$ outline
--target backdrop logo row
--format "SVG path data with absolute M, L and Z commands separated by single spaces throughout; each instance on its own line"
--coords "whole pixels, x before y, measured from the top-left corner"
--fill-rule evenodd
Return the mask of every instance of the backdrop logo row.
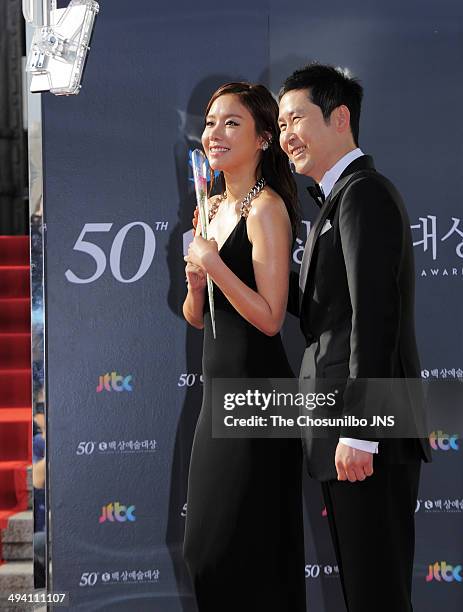
M 132 375 L 122 376 L 123 375 L 118 375 L 116 371 L 112 371 L 114 372 L 104 374 L 99 376 L 99 381 L 96 390 L 99 394 L 103 391 L 107 391 L 109 392 L 114 391 L 118 392 L 127 391 L 133 391 L 132 382 Z
M 131 522 L 136 522 L 135 510 L 135 506 L 133 505 L 126 506 L 118 502 L 110 503 L 103 506 L 101 512 L 99 519 L 99 524 L 107 522 L 113 523 L 116 522 L 120 523 Z
M 432 449 L 437 451 L 438 450 L 449 451 L 447 450 L 459 451 L 459 446 L 458 441 L 459 439 L 457 434 L 450 435 L 444 432 L 439 430 L 440 431 L 435 431 L 430 434 L 429 438 Z
M 434 581 L 441 582 L 443 581 L 448 583 L 453 582 L 457 582 L 461 583 L 463 581 L 462 572 L 462 565 L 453 566 L 444 561 L 440 561 L 429 565 L 428 573 L 426 577 L 426 582 L 430 582 Z

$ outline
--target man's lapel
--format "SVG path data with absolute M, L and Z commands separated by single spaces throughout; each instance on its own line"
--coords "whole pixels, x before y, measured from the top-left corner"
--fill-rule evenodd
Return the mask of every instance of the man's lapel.
M 306 285 L 309 270 L 314 248 L 323 226 L 332 208 L 334 201 L 331 193 L 324 203 L 317 219 L 314 223 L 308 236 L 303 255 L 300 271 L 299 286 L 301 290 L 301 300 L 304 293 Z
M 313 252 L 315 244 L 327 217 L 333 205 L 333 200 L 330 193 L 328 198 L 325 201 L 319 213 L 317 218 L 311 228 L 304 248 L 304 253 L 302 257 L 301 268 L 299 275 L 299 287 L 302 293 L 301 298 L 304 293 Z
M 354 160 L 344 171 L 334 186 L 329 196 L 326 200 L 321 210 L 317 219 L 314 223 L 308 236 L 303 255 L 300 272 L 299 285 L 301 292 L 301 305 L 304 296 L 310 269 L 314 248 L 321 231 L 336 201 L 337 197 L 345 186 L 351 179 L 354 173 L 364 170 L 375 170 L 373 160 L 371 156 L 365 155 Z

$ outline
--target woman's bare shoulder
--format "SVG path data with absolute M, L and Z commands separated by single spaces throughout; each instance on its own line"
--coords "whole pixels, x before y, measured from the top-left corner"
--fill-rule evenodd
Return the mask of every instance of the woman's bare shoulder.
M 264 216 L 267 217 L 269 216 L 274 219 L 281 218 L 289 218 L 285 204 L 282 198 L 278 193 L 268 186 L 266 186 L 262 192 L 253 200 L 249 214 L 249 219 L 259 219 Z
M 285 241 L 290 240 L 291 230 L 291 225 L 289 215 L 284 202 L 280 195 L 270 188 L 266 187 L 252 203 L 251 209 L 249 213 L 247 226 L 249 239 L 254 245 L 254 240 L 261 240 L 264 235 L 268 241 L 269 240 L 276 242 L 279 237 L 285 237 Z

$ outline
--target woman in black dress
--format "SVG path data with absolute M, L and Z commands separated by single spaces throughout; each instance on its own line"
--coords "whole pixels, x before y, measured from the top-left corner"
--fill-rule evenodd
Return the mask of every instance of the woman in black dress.
M 291 248 L 298 218 L 296 187 L 284 155 L 279 146 L 278 105 L 264 86 L 245 83 L 231 83 L 218 88 L 208 104 L 202 143 L 212 169 L 221 171 L 222 193 L 209 199 L 210 212 L 209 241 L 195 235 L 187 257 L 188 292 L 183 308 L 186 321 L 198 328 L 204 328 L 203 368 L 204 388 L 203 404 L 196 428 L 190 466 L 184 551 L 200 612 L 305 612 L 304 548 L 301 485 L 301 443 L 296 439 L 211 438 L 211 383 L 213 378 L 288 378 L 293 376 L 279 334 L 286 312 Z M 213 338 L 205 278 L 207 272 L 214 282 L 216 339 Z

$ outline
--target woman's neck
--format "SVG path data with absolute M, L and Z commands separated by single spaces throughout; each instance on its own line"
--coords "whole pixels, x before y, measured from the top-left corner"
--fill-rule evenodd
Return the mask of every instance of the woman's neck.
M 240 204 L 252 188 L 253 188 L 259 177 L 256 175 L 256 169 L 248 172 L 241 171 L 238 173 L 224 173 L 225 183 L 225 187 L 227 195 L 227 199 L 230 204 Z

